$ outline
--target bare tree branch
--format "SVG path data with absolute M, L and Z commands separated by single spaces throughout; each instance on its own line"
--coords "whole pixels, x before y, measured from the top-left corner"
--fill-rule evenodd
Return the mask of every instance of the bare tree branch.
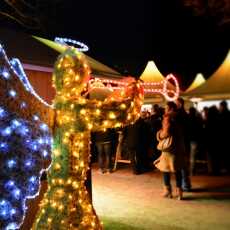
M 230 1 L 228 0 L 182 0 L 185 6 L 190 8 L 194 11 L 196 15 L 201 16 L 207 17 L 211 17 L 215 20 L 218 25 L 222 26 L 230 23 Z
M 5 12 L 1 12 L 0 10 L 0 15 L 1 15 L 11 20 L 16 22 L 22 26 L 29 29 L 40 29 L 40 25 L 39 21 L 35 20 L 37 19 L 26 18 L 26 20 L 23 18 L 18 17 L 17 14 L 15 17 L 12 13 L 10 14 Z
M 28 29 L 38 30 L 42 30 L 45 26 L 44 27 L 43 23 L 48 23 L 46 22 L 48 21 L 43 19 L 49 18 L 51 11 L 55 9 L 56 4 L 64 0 L 2 0 L 2 2 L 0 6 L 0 17 L 8 19 L 11 21 L 15 22 Z
M 4 17 L 16 22 L 22 26 L 29 29 L 40 29 L 41 27 L 39 20 L 35 15 L 35 8 L 33 5 L 29 4 L 22 0 L 4 0 L 8 7 L 3 8 L 5 9 L 0 9 L 0 14 Z

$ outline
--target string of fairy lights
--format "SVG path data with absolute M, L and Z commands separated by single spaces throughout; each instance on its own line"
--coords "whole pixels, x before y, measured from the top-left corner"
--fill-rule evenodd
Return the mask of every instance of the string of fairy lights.
M 33 94 L 30 84 L 26 84 L 25 75 L 20 63 L 19 60 L 14 59 L 9 61 L 2 46 L 0 44 L 0 57 L 1 61 L 0 72 L 0 77 L 1 91 L 5 90 L 6 94 L 1 96 L 0 107 L 0 166 L 1 170 L 0 187 L 1 194 L 0 203 L 0 228 L 8 230 L 19 229 L 24 219 L 27 208 L 26 205 L 26 200 L 36 197 L 38 195 L 40 187 L 40 178 L 43 172 L 49 168 L 44 167 L 43 162 L 51 160 L 51 147 L 52 141 L 50 132 L 47 125 L 43 123 L 38 114 L 35 114 L 28 120 L 21 117 L 21 113 L 25 112 L 27 108 L 26 102 L 20 100 L 20 94 L 16 89 L 17 84 L 21 81 L 25 90 Z M 13 112 L 8 108 L 8 102 L 10 101 L 20 104 L 21 111 Z
M 53 77 L 53 85 L 56 90 L 56 94 L 53 106 L 46 103 L 41 97 L 37 95 L 30 83 L 18 59 L 13 59 L 9 61 L 2 46 L 0 44 L 0 57 L 1 61 L 0 72 L 0 83 L 2 99 L 0 103 L 0 167 L 3 171 L 4 176 L 0 178 L 0 190 L 2 194 L 0 200 L 0 225 L 3 229 L 10 230 L 19 228 L 24 220 L 26 209 L 25 201 L 29 198 L 34 198 L 38 193 L 40 186 L 40 178 L 43 171 L 49 168 L 48 179 L 48 190 L 43 199 L 37 216 L 32 229 L 57 229 L 61 226 L 65 229 L 86 229 L 99 230 L 103 228 L 97 216 L 85 186 L 86 174 L 89 167 L 90 150 L 89 152 L 90 132 L 120 127 L 133 123 L 140 117 L 140 110 L 143 103 L 144 87 L 146 92 L 163 94 L 169 101 L 179 96 L 179 86 L 174 76 L 169 74 L 164 81 L 157 83 L 143 83 L 139 81 L 122 81 L 106 79 L 90 79 L 90 69 L 85 60 L 84 55 L 74 48 L 70 48 L 60 55 L 55 65 Z M 26 91 L 43 106 L 49 108 L 55 113 L 54 120 L 51 127 L 44 123 L 41 116 L 34 114 L 28 119 L 19 116 L 31 110 L 29 101 L 29 97 L 21 99 L 22 93 L 19 89 Z M 83 97 L 95 87 L 111 89 L 108 95 L 102 100 Z M 9 111 L 7 103 L 20 104 L 20 109 L 13 112 Z M 50 160 L 51 144 L 52 146 L 52 165 L 44 167 L 44 161 Z M 168 81 L 175 81 L 175 91 L 168 89 Z M 49 127 L 53 129 L 53 140 L 50 132 Z M 18 86 L 23 84 L 23 90 Z M 95 86 L 96 82 L 102 83 Z
M 49 104 L 38 95 L 33 88 L 30 83 L 24 71 L 20 61 L 16 58 L 9 60 L 8 59 L 4 50 L 1 44 L 0 45 L 0 51 L 1 55 L 5 61 L 8 65 L 11 71 L 13 71 L 15 75 L 17 75 L 26 90 L 28 91 L 33 95 L 41 102 L 46 106 L 51 107 L 53 107 Z M 6 67 L 2 67 L 4 68 L 1 68 L 1 74 L 4 79 L 9 79 L 10 75 L 9 71 Z M 14 89 L 10 89 L 9 91 L 9 95 L 13 97 L 16 97 L 17 93 Z M 25 102 L 22 102 L 21 104 L 23 108 L 24 107 L 26 106 Z
M 157 82 L 142 82 L 141 84 L 144 88 L 144 93 L 147 94 L 160 94 L 164 96 L 167 101 L 175 101 L 179 96 L 180 90 L 178 82 L 176 78 L 176 77 L 171 74 L 168 74 L 164 80 Z M 86 93 L 90 93 L 91 90 L 95 88 L 106 88 L 106 87 L 111 90 L 119 90 L 126 86 L 127 86 L 128 83 L 124 81 L 107 79 L 103 78 L 102 79 L 96 78 L 94 78 L 89 81 L 89 85 L 88 92 Z M 58 43 L 66 46 L 75 48 L 79 51 L 81 52 L 85 52 L 89 50 L 88 46 L 85 44 L 79 41 L 72 39 L 69 38 L 55 37 L 54 41 Z M 167 88 L 170 83 L 170 79 L 174 84 L 174 89 L 169 89 Z M 94 84 L 95 82 L 99 82 L 103 83 L 102 85 Z
M 48 190 L 41 204 L 33 229 L 57 229 L 61 226 L 64 229 L 91 229 L 99 230 L 103 228 L 98 218 L 91 202 L 85 186 L 86 174 L 89 167 L 89 161 L 90 155 L 89 151 L 90 135 L 91 131 L 106 130 L 107 128 L 118 127 L 134 122 L 139 118 L 143 97 L 142 87 L 138 82 L 134 81 L 122 89 L 115 95 L 109 95 L 106 99 L 102 101 L 93 98 L 87 99 L 81 95 L 89 81 L 90 71 L 89 67 L 84 58 L 76 49 L 70 49 L 61 54 L 56 62 L 53 77 L 53 82 L 57 93 L 54 102 L 54 108 L 56 112 L 56 117 L 55 121 L 56 125 L 54 135 L 52 165 L 49 172 L 48 181 Z
M 69 38 L 55 37 L 55 40 L 54 41 L 60 44 L 70 46 L 69 44 L 71 44 L 71 46 L 78 46 L 76 47 L 75 47 L 78 51 L 83 52 L 87 52 L 89 49 L 89 47 L 85 44 L 79 41 L 72 39 Z
M 176 78 L 173 74 L 168 74 L 164 80 L 157 82 L 141 82 L 140 84 L 143 86 L 145 95 L 146 94 L 160 94 L 164 96 L 167 101 L 175 101 L 179 96 L 180 91 L 179 84 Z M 92 89 L 97 88 L 106 88 L 113 90 L 119 90 L 123 88 L 129 84 L 123 80 L 116 80 L 106 79 L 94 78 L 89 81 L 89 94 Z M 168 85 L 172 83 L 170 82 L 173 82 L 174 90 L 172 89 L 168 89 Z M 97 84 L 98 82 L 103 83 L 101 84 Z
M 175 101 L 179 96 L 180 91 L 179 84 L 176 78 L 173 74 L 168 74 L 165 79 L 159 82 L 144 82 L 140 83 L 144 88 L 144 93 L 159 94 L 163 95 L 167 101 Z M 35 91 L 31 85 L 25 73 L 19 60 L 15 58 L 10 61 L 12 68 L 13 71 L 17 74 L 18 74 L 20 80 L 21 80 L 25 87 L 25 89 L 29 91 L 39 99 L 43 104 L 47 106 L 52 107 L 53 106 L 49 104 L 40 97 Z M 103 86 L 95 86 L 98 88 L 102 88 L 106 87 L 112 90 L 119 90 L 123 88 L 128 85 L 128 83 L 123 81 L 107 79 L 103 79 L 95 78 L 89 81 L 89 87 L 88 91 L 90 92 L 91 88 L 95 88 L 94 83 L 99 81 L 103 83 Z M 167 87 L 170 82 L 170 80 L 172 80 L 176 89 L 174 90 L 167 89 Z M 10 90 L 10 92 L 9 92 L 12 96 L 16 96 L 16 92 L 14 90 Z M 161 85 L 162 89 L 156 88 L 154 87 Z M 2 74 L 7 76 L 7 72 Z M 15 69 L 17 69 L 19 73 L 17 73 Z M 22 103 L 23 107 L 24 103 Z

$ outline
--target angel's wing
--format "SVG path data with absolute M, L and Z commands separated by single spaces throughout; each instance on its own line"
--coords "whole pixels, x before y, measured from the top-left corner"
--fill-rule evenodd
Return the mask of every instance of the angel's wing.
M 40 116 L 41 120 L 45 123 L 50 127 L 52 127 L 53 115 L 53 111 L 52 107 L 42 100 L 36 93 L 33 89 L 28 80 L 18 59 L 13 59 L 9 61 L 2 47 L 0 45 L 0 61 L 2 76 L 0 79 L 0 92 L 1 104 L 7 104 L 8 109 L 17 113 L 21 116 L 26 119 L 30 119 L 34 115 L 36 114 Z
M 9 61 L 1 45 L 0 46 L 0 135 L 0 229 L 18 229 L 23 221 L 26 209 L 26 199 L 31 198 L 37 195 L 39 191 L 40 179 L 42 172 L 47 169 L 51 160 L 51 133 L 49 127 L 52 127 L 52 118 L 53 112 L 52 108 L 41 99 L 35 92 L 29 82 L 24 72 L 19 60 L 15 59 Z

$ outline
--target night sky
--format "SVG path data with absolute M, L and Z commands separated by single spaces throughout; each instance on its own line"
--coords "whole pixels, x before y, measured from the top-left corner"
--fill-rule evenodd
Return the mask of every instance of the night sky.
M 42 35 L 52 39 L 56 36 L 61 36 L 79 40 L 87 44 L 90 48 L 87 54 L 124 74 L 129 74 L 138 77 L 143 71 L 148 60 L 154 60 L 160 71 L 165 75 L 169 73 L 174 73 L 178 78 L 183 88 L 189 85 L 195 76 L 197 72 L 202 72 L 206 78 L 210 76 L 222 62 L 226 55 L 229 48 L 229 34 L 226 27 L 220 26 L 210 17 L 195 16 L 193 11 L 183 5 L 181 0 L 144 0 L 140 1 L 124 0 L 108 1 L 101 0 L 95 1 L 83 0 L 85 1 L 68 0 L 64 1 L 60 0 L 53 0 L 54 4 L 44 8 L 41 12 L 44 20 L 44 28 Z

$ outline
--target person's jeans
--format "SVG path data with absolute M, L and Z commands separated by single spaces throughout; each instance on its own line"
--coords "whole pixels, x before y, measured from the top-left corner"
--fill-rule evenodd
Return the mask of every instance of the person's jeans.
M 112 168 L 112 147 L 111 142 L 105 142 L 107 143 L 99 142 L 95 144 L 96 145 L 98 153 L 98 162 L 100 169 L 104 171 L 105 170 L 111 170 Z
M 169 172 L 163 172 L 163 181 L 165 186 L 170 187 L 171 187 L 171 173 Z M 179 170 L 175 172 L 176 186 L 176 187 L 181 188 L 182 184 L 182 175 L 181 170 Z
M 129 159 L 131 160 L 131 164 L 133 169 L 133 173 L 136 174 L 140 174 L 142 170 L 141 169 L 142 164 L 141 163 L 139 152 L 136 150 L 132 149 L 130 150 L 129 151 Z
M 196 156 L 198 152 L 198 143 L 194 141 L 191 141 L 190 144 L 190 172 L 192 176 L 195 172 L 195 164 Z

